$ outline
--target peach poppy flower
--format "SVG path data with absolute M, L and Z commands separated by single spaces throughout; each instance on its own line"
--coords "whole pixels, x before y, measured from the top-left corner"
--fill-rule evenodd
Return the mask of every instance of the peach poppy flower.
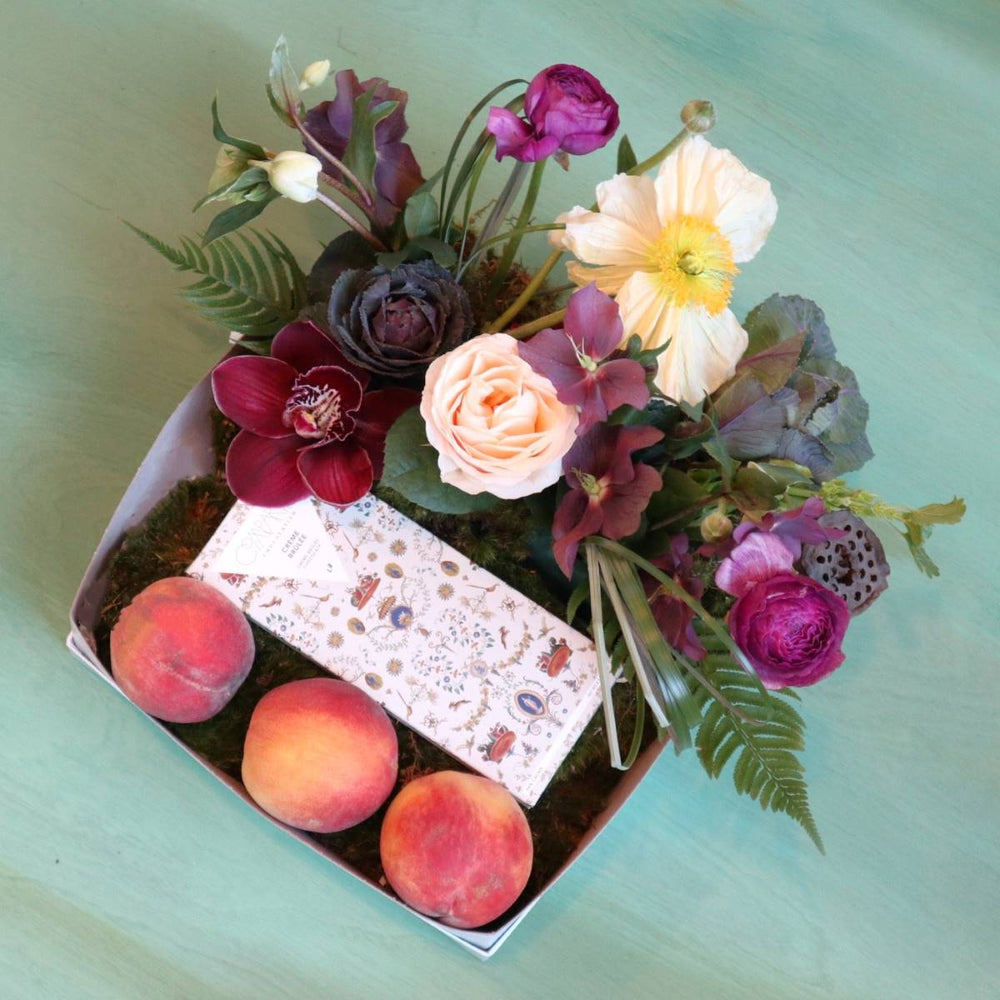
M 663 162 L 656 177 L 620 174 L 597 186 L 598 212 L 577 207 L 559 217 L 566 229 L 550 234 L 553 244 L 574 254 L 579 260 L 568 265 L 569 278 L 580 286 L 595 282 L 600 290 L 615 296 L 622 316 L 625 339 L 637 333 L 647 348 L 669 345 L 660 356 L 656 384 L 668 398 L 696 404 L 730 377 L 747 346 L 747 335 L 728 306 L 738 264 L 751 260 L 762 246 L 776 218 L 777 204 L 768 181 L 750 172 L 730 151 L 716 148 L 701 136 L 692 136 Z

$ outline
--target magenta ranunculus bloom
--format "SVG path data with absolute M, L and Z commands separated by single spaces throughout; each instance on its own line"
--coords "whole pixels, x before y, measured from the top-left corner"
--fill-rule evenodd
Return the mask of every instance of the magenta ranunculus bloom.
M 847 607 L 840 598 L 810 578 L 786 572 L 771 576 L 755 585 L 736 601 L 730 612 L 728 621 L 732 638 L 754 665 L 765 688 L 800 687 L 812 685 L 834 671 L 844 660 L 841 645 L 850 617 Z
M 323 501 L 346 508 L 364 496 L 382 473 L 385 436 L 397 417 L 420 401 L 417 391 L 393 389 L 365 393 L 369 374 L 348 362 L 331 340 L 310 322 L 297 322 L 284 327 L 273 340 L 270 357 L 242 355 L 222 361 L 212 373 L 213 394 L 220 410 L 242 428 L 230 446 L 225 464 L 228 486 L 239 499 L 258 507 L 282 507 L 313 495 Z
M 343 158 L 352 132 L 355 100 L 364 92 L 373 91 L 373 104 L 385 101 L 399 102 L 394 111 L 377 124 L 374 130 L 376 160 L 374 221 L 383 226 L 389 226 L 410 196 L 425 180 L 409 145 L 401 141 L 408 128 L 405 115 L 408 92 L 390 86 L 384 78 L 373 78 L 360 83 L 353 69 L 336 73 L 337 94 L 333 101 L 325 101 L 309 110 L 305 118 L 305 126 L 318 143 L 339 159 Z M 306 142 L 305 149 L 318 156 L 314 145 Z M 332 170 L 324 159 L 324 170 Z
M 496 160 L 509 155 L 522 162 L 537 162 L 557 152 L 579 155 L 585 154 L 607 145 L 619 126 L 619 106 L 593 75 L 579 67 L 566 64 L 556 64 L 538 73 L 531 82 L 526 93 L 524 107 L 525 121 L 506 108 L 491 106 L 486 130 L 496 138 Z
M 576 291 L 569 300 L 562 329 L 544 329 L 519 346 L 519 354 L 534 369 L 554 383 L 559 401 L 580 408 L 580 423 L 576 432 L 581 435 L 620 406 L 628 404 L 637 409 L 643 409 L 650 400 L 645 370 L 639 362 L 625 357 L 609 358 L 619 347 L 623 338 L 623 326 L 618 307 L 614 300 L 592 283 Z

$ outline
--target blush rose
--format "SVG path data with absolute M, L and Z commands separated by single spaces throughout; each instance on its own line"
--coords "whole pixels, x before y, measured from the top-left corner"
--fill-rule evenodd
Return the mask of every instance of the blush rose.
M 429 366 L 420 406 L 429 443 L 438 451 L 441 480 L 472 495 L 488 492 L 502 499 L 514 499 L 534 494 L 556 482 L 561 474 L 561 460 L 574 443 L 578 417 L 575 409 L 559 401 L 555 387 L 519 356 L 517 340 L 505 334 L 481 335 L 436 360 Z

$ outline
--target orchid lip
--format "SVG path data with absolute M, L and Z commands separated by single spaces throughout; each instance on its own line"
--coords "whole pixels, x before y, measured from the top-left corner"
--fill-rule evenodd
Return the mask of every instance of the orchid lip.
M 301 437 L 319 440 L 344 440 L 354 428 L 355 422 L 346 411 L 341 394 L 335 388 L 312 385 L 301 376 L 297 379 L 287 403 L 282 419 L 285 425 L 291 428 Z

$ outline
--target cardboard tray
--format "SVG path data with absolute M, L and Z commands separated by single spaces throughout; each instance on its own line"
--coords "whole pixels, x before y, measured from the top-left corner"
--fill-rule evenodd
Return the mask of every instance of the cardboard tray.
M 120 502 L 88 566 L 70 610 L 71 629 L 67 639 L 68 648 L 100 678 L 125 697 L 113 679 L 108 666 L 98 658 L 93 637 L 106 590 L 109 564 L 129 530 L 140 524 L 159 501 L 182 479 L 204 476 L 213 470 L 215 463 L 210 415 L 214 404 L 208 374 L 186 396 L 163 427 Z M 157 720 L 149 719 L 197 762 L 265 818 L 348 874 L 352 875 L 483 960 L 493 956 L 535 904 L 571 866 L 601 832 L 641 780 L 663 748 L 657 741 L 650 745 L 617 785 L 608 803 L 567 861 L 535 897 L 519 903 L 501 924 L 486 930 L 459 930 L 415 912 L 390 893 L 355 870 L 303 832 L 284 825 L 263 812 L 247 794 L 242 785 L 201 758 Z

